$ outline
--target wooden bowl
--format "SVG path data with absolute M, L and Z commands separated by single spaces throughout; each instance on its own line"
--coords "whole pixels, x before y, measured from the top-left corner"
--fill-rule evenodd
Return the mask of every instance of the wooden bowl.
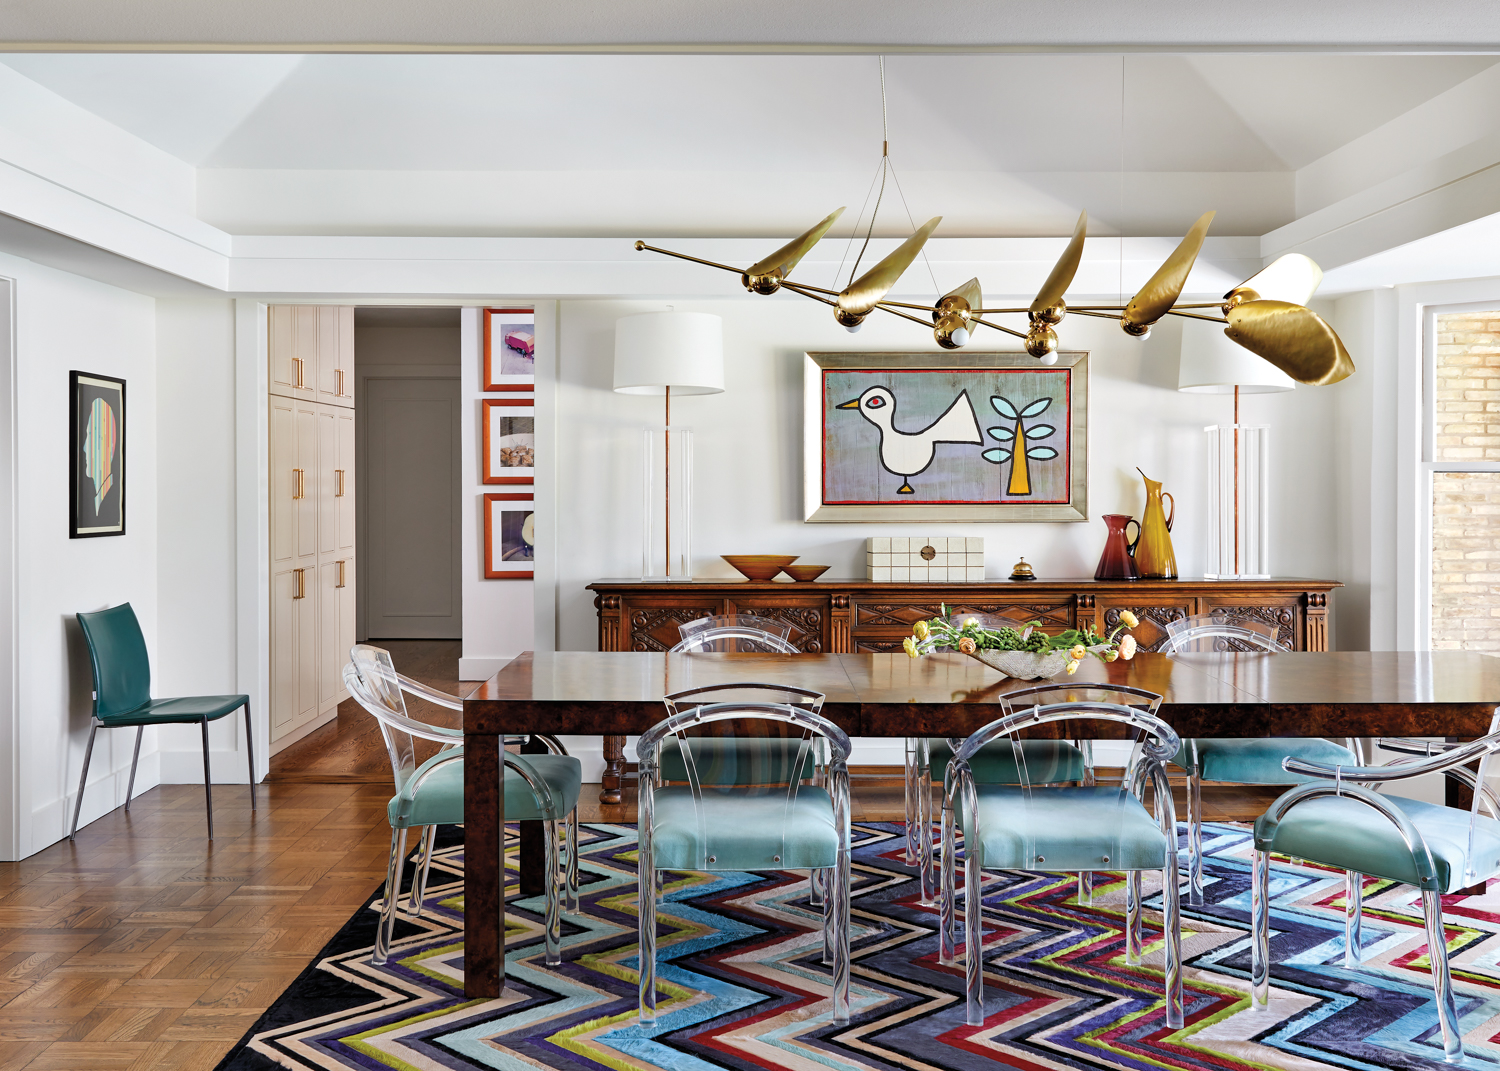
M 792 555 L 720 555 L 724 560 L 748 579 L 755 581 L 770 581 L 787 566 L 796 561 L 798 556 Z
M 824 565 L 799 564 L 786 566 L 782 569 L 797 582 L 811 582 L 831 567 Z

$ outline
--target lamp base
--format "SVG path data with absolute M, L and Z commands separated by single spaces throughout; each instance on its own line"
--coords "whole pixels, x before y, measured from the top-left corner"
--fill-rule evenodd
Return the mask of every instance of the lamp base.
M 1271 577 L 1269 573 L 1220 573 L 1205 571 L 1204 578 L 1211 580 L 1269 580 Z
M 691 582 L 694 578 L 690 576 L 680 575 L 664 576 L 666 575 L 659 575 L 655 576 L 644 576 L 640 579 L 645 582 Z

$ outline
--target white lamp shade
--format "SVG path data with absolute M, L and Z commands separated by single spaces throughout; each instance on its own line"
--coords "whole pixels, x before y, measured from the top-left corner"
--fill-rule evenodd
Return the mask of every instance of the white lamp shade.
M 1183 320 L 1178 389 L 1183 392 L 1217 394 L 1231 393 L 1237 385 L 1243 393 L 1269 393 L 1294 389 L 1295 381 L 1271 364 L 1227 337 L 1219 325 L 1203 321 Z
M 711 314 L 665 312 L 635 315 L 619 319 L 616 324 L 614 390 L 619 393 L 642 395 L 663 395 L 668 387 L 677 395 L 699 395 L 724 392 L 722 330 L 722 318 Z
M 1304 306 L 1320 284 L 1323 275 L 1318 264 L 1303 254 L 1285 254 L 1240 285 L 1257 292 L 1261 298 L 1283 301 Z

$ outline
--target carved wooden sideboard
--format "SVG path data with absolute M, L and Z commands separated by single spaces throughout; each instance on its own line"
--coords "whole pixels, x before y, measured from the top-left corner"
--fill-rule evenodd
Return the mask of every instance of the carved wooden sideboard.
M 1274 625 L 1282 642 L 1296 650 L 1326 651 L 1328 595 L 1340 582 L 1280 577 L 1265 581 L 1141 580 L 1132 582 L 1081 580 L 990 581 L 981 583 L 917 584 L 841 580 L 806 583 L 703 580 L 676 583 L 604 579 L 588 586 L 596 593 L 600 651 L 665 651 L 677 642 L 680 623 L 715 614 L 743 613 L 778 619 L 793 626 L 792 639 L 804 652 L 896 652 L 916 621 L 936 616 L 943 605 L 951 612 L 978 612 L 1009 617 L 1023 624 L 1037 619 L 1048 632 L 1061 631 L 1091 620 L 1100 633 L 1117 625 L 1120 611 L 1131 610 L 1141 622 L 1133 631 L 1143 650 L 1155 650 L 1165 639 L 1168 622 L 1196 614 L 1252 617 Z M 624 765 L 624 737 L 604 736 L 603 800 L 617 802 Z

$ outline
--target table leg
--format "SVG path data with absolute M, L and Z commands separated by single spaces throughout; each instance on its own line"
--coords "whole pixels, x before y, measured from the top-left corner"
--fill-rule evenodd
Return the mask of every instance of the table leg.
M 627 737 L 620 735 L 605 735 L 602 739 L 602 748 L 605 767 L 602 777 L 600 800 L 607 803 L 618 803 L 622 801 L 621 785 L 625 771 L 624 749 Z
M 464 769 L 465 817 L 465 994 L 469 999 L 499 997 L 503 989 L 504 877 L 503 863 L 504 803 L 501 787 L 501 737 L 497 735 L 467 735 Z
M 544 893 L 546 885 L 545 878 L 546 872 L 543 823 L 538 821 L 524 821 L 519 823 L 520 830 L 519 865 L 519 891 L 524 896 L 536 896 Z M 545 744 L 532 734 L 521 748 L 522 755 L 544 755 L 549 753 Z

